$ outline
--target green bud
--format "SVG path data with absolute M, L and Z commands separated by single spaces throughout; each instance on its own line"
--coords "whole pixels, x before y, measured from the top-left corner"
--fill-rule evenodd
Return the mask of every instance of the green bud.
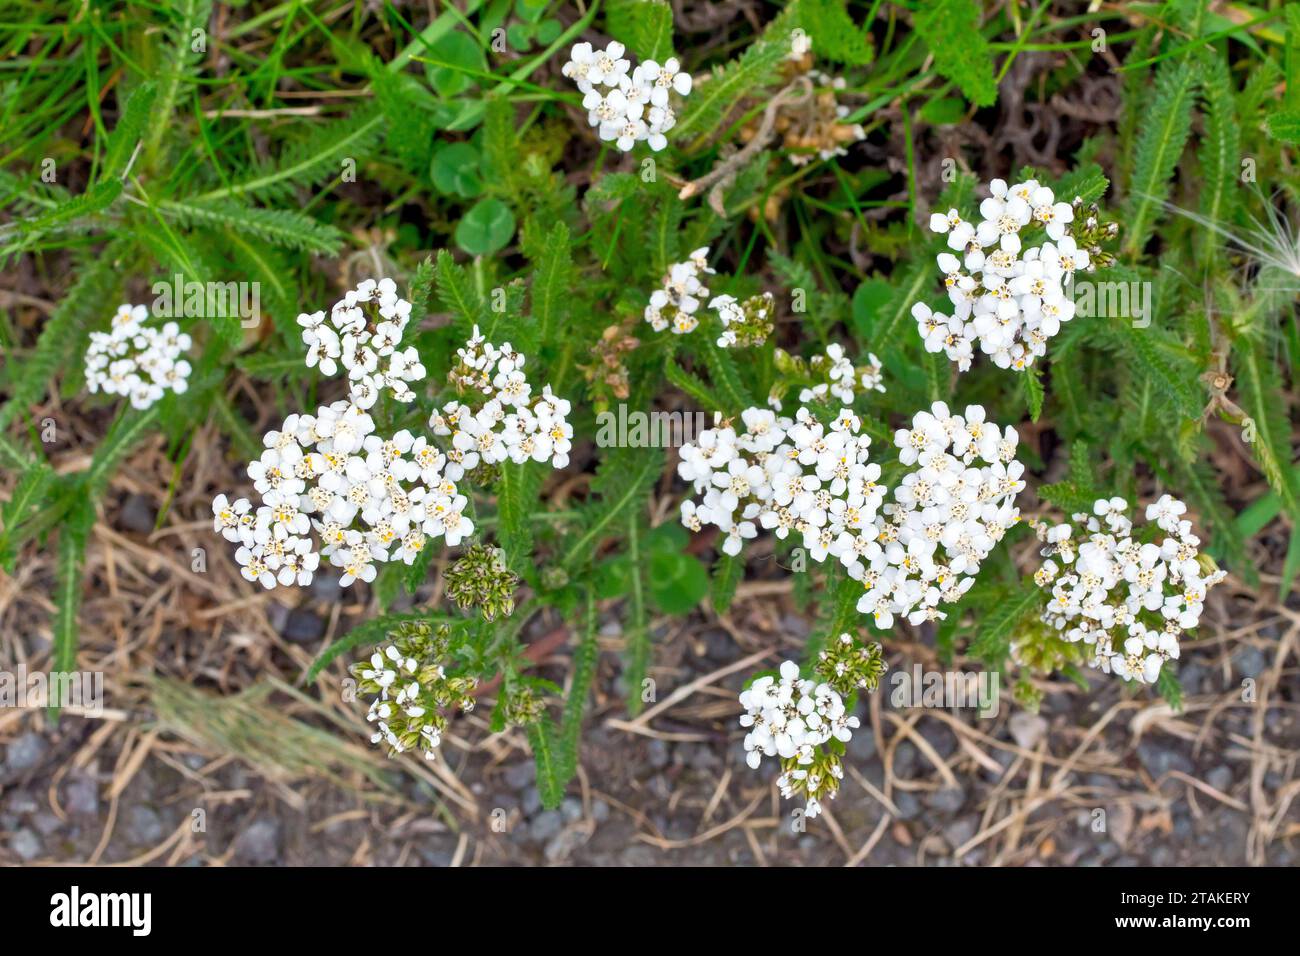
M 880 679 L 887 666 L 883 658 L 882 646 L 878 643 L 863 645 L 847 632 L 842 634 L 820 653 L 815 669 L 818 676 L 845 698 L 856 690 L 874 691 Z
M 477 608 L 487 622 L 491 622 L 499 616 L 510 616 L 514 607 L 514 592 L 519 578 L 505 566 L 504 555 L 497 549 L 474 544 L 448 570 L 444 576 L 448 596 L 463 610 Z

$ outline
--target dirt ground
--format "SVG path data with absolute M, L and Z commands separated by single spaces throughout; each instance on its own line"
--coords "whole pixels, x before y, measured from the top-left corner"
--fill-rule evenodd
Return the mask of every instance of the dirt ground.
M 788 578 L 775 577 L 758 550 L 731 613 L 657 622 L 654 703 L 632 721 L 621 702 L 617 606 L 605 608 L 601 663 L 576 779 L 559 810 L 543 810 L 522 736 L 489 734 L 486 705 L 454 722 L 439 761 L 389 760 L 366 742 L 363 704 L 344 700 L 340 661 L 313 688 L 300 685 L 303 670 L 351 621 L 376 612 L 325 574 L 305 593 L 252 590 L 211 532 L 205 509 L 215 491 L 237 481 L 218 441 L 200 437 L 160 528 L 154 529 L 171 477 L 160 442 L 143 446 L 116 479 L 89 551 L 79 667 L 105 673 L 105 711 L 97 718 L 66 714 L 55 729 L 33 710 L 0 709 L 0 863 L 497 865 L 1293 865 L 1300 849 L 1296 652 L 1300 599 L 1276 602 L 1277 576 L 1265 573 L 1258 591 L 1233 578 L 1212 592 L 1198 639 L 1185 645 L 1178 672 L 1187 695 L 1183 712 L 1098 673 L 1089 692 L 1065 681 L 1048 683 L 1038 716 L 1014 706 L 1005 690 L 998 715 L 982 719 L 974 709 L 895 708 L 889 676 L 859 709 L 864 728 L 851 741 L 842 791 L 821 818 L 803 821 L 777 794 L 773 766 L 756 773 L 745 766 L 736 696 L 747 673 L 797 654 L 809 625 L 795 610 Z M 52 567 L 45 553 L 29 549 L 13 577 L 0 576 L 0 662 L 47 667 Z M 938 667 L 930 633 L 901 628 L 888 649 L 891 671 Z M 531 640 L 556 649 L 540 665 L 557 682 L 566 674 L 563 621 L 535 620 Z M 1256 557 L 1265 569 L 1280 568 L 1285 532 L 1274 524 L 1255 540 Z M 52 456 L 57 467 L 80 467 L 75 436 Z M 206 572 L 192 571 L 194 548 L 206 548 Z M 1262 484 L 1234 491 L 1244 501 L 1262 493 Z

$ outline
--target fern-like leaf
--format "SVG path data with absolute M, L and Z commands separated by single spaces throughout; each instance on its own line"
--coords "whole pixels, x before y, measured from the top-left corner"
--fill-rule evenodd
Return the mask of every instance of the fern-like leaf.
M 1249 415 L 1253 426 L 1248 425 L 1254 439 L 1249 446 L 1269 484 L 1278 493 L 1283 508 L 1295 526 L 1300 525 L 1300 480 L 1292 463 L 1289 423 L 1282 404 L 1276 399 L 1282 392 L 1282 385 L 1275 366 L 1264 354 L 1262 345 L 1246 339 L 1239 339 L 1233 353 L 1240 403 Z
M 498 536 L 508 566 L 521 576 L 531 577 L 533 538 L 530 518 L 540 507 L 539 495 L 542 473 L 531 461 L 521 464 L 507 461 L 500 464 L 500 477 L 498 485 Z
M 564 568 L 575 569 L 593 560 L 598 546 L 611 528 L 621 527 L 620 520 L 631 510 L 647 503 L 652 485 L 663 469 L 663 453 L 653 449 L 617 449 L 610 449 L 602 462 L 592 483 L 592 490 L 597 498 L 583 529 L 571 543 L 562 562 Z
M 572 271 L 571 241 L 568 226 L 558 221 L 546 235 L 543 249 L 534 269 L 531 288 L 533 316 L 538 326 L 539 340 L 545 344 L 550 342 L 553 334 L 560 328 L 568 309 Z
M 165 200 L 158 206 L 164 215 L 188 227 L 222 228 L 256 237 L 281 247 L 328 255 L 336 255 L 344 236 L 336 228 L 297 211 L 285 209 L 265 209 L 228 200 L 208 202 Z
M 956 83 L 968 100 L 979 107 L 994 104 L 997 95 L 992 51 L 980 31 L 980 13 L 978 5 L 970 0 L 935 0 L 925 4 L 914 20 L 916 29 L 934 56 L 936 68 L 940 74 Z
M 115 265 L 116 248 L 111 246 L 100 255 L 80 265 L 78 277 L 45 324 L 33 352 L 17 365 L 17 374 L 10 386 L 8 400 L 0 409 L 0 430 L 4 429 L 18 417 L 28 414 L 44 393 L 48 384 L 58 370 L 74 363 L 79 364 L 89 326 L 100 321 L 108 323 L 108 311 L 120 278 Z
M 1240 128 L 1236 118 L 1234 93 L 1226 57 L 1221 54 L 1210 59 L 1205 70 L 1201 89 L 1205 108 L 1205 133 L 1199 153 L 1204 183 L 1200 193 L 1200 214 L 1212 223 L 1222 225 L 1231 219 L 1238 203 L 1240 147 Z M 1217 252 L 1222 234 L 1216 229 L 1200 230 L 1201 237 L 1202 261 L 1207 262 Z
M 773 83 L 780 63 L 787 57 L 791 49 L 791 32 L 796 20 L 794 7 L 790 7 L 773 21 L 759 38 L 737 59 L 713 71 L 712 75 L 694 89 L 674 132 L 677 143 L 690 143 L 689 149 L 694 150 L 706 139 L 719 131 L 728 115 L 744 97 L 757 95 Z
M 95 518 L 95 505 L 89 498 L 81 498 L 74 507 L 72 514 L 60 529 L 56 564 L 55 621 L 54 619 L 51 672 L 68 672 L 75 669 L 78 638 L 77 616 L 81 601 L 85 550 Z M 48 711 L 51 718 L 56 718 L 59 710 L 57 702 L 52 701 Z
M 621 42 L 640 59 L 652 59 L 661 63 L 672 55 L 673 17 L 672 10 L 666 0 L 611 0 L 606 6 L 606 19 L 609 35 Z
M 1024 621 L 1041 609 L 1045 602 L 1045 592 L 1036 586 L 1031 578 L 1025 578 L 1017 590 L 998 603 L 986 617 L 984 624 L 970 648 L 971 653 L 992 664 L 1000 664 L 1009 654 L 1011 640 Z
M 1150 102 L 1130 103 L 1128 109 L 1141 109 L 1144 119 L 1137 141 L 1134 169 L 1124 221 L 1124 251 L 1134 258 L 1144 248 L 1153 230 L 1163 203 L 1169 195 L 1171 180 L 1189 134 L 1198 75 L 1194 60 L 1170 59 L 1161 63 L 1156 72 L 1154 95 Z
M 472 326 L 484 324 L 485 307 L 481 297 L 474 288 L 466 271 L 456 263 L 451 253 L 443 250 L 437 254 L 436 271 L 439 299 L 452 314 L 458 337 L 468 341 Z

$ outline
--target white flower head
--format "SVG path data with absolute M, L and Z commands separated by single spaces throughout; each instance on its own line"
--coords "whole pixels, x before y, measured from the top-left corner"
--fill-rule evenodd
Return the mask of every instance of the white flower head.
M 619 151 L 627 152 L 643 141 L 655 152 L 667 147 L 667 134 L 677 122 L 670 95 L 684 98 L 690 94 L 693 85 L 691 75 L 683 71 L 676 58 L 670 58 L 663 63 L 647 60 L 633 67 L 624 45 L 615 40 L 599 51 L 586 41 L 575 44 L 562 68 L 563 74 L 572 80 L 583 94 L 583 105 L 588 111 L 588 121 L 602 141 L 613 143 Z

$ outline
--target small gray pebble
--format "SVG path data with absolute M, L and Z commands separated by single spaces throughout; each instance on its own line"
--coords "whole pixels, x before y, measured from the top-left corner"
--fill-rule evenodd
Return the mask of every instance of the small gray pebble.
M 587 835 L 582 828 L 569 828 L 563 830 L 549 841 L 544 850 L 544 856 L 549 863 L 559 863 L 568 859 L 576 849 L 585 842 Z
M 310 588 L 314 599 L 330 602 L 337 600 L 341 593 L 341 588 L 340 584 L 341 574 L 325 569 L 318 569 L 314 576 Z
M 874 757 L 877 751 L 874 734 L 869 732 L 855 732 L 847 745 L 847 753 L 854 763 L 864 762 Z
M 704 644 L 704 655 L 709 659 L 720 662 L 726 662 L 734 658 L 736 647 L 735 642 L 727 632 L 719 629 L 711 629 L 704 632 L 701 637 Z
M 652 739 L 647 748 L 647 758 L 651 767 L 655 769 L 661 769 L 667 765 L 669 761 L 669 754 L 667 745 L 664 741 L 657 739 Z
M 1257 677 L 1265 670 L 1266 662 L 1264 654 L 1257 648 L 1250 646 L 1241 647 L 1233 656 L 1232 661 L 1238 677 Z
M 156 521 L 156 513 L 149 499 L 139 494 L 129 494 L 124 500 L 119 513 L 118 522 L 119 527 L 129 531 L 140 533 L 151 533 L 154 529 Z
M 27 793 L 22 791 L 16 791 L 8 798 L 7 805 L 10 811 L 16 814 L 27 814 L 35 812 L 39 806 L 34 797 Z
M 648 846 L 635 844 L 628 847 L 619 854 L 618 865 L 628 867 L 637 867 L 644 868 L 656 866 L 662 862 L 661 856 Z
M 287 606 L 277 601 L 273 600 L 267 603 L 265 612 L 269 626 L 278 633 L 282 633 L 287 623 L 290 610 Z
M 58 831 L 63 825 L 59 818 L 52 813 L 48 812 L 41 812 L 32 816 L 31 821 L 32 826 L 43 836 L 48 836 Z
M 917 753 L 915 746 L 909 741 L 902 741 L 894 751 L 893 771 L 898 777 L 909 778 L 916 763 Z
M 31 769 L 38 765 L 48 749 L 48 745 L 42 736 L 34 732 L 29 732 L 17 738 L 8 745 L 6 752 L 6 763 L 11 770 L 20 772 Z
M 539 789 L 535 786 L 526 788 L 523 798 L 523 811 L 525 815 L 530 817 L 540 809 L 542 805 Z
M 38 857 L 42 851 L 42 844 L 36 833 L 29 829 L 24 828 L 19 830 L 10 837 L 10 847 L 17 856 L 24 861 L 29 861 Z
M 150 807 L 143 805 L 137 805 L 130 808 L 126 818 L 126 836 L 135 844 L 146 846 L 152 846 L 160 842 L 165 834 L 165 827 L 158 814 Z
M 1206 777 L 1206 782 L 1212 787 L 1222 792 L 1227 793 L 1230 789 L 1234 780 L 1234 774 L 1230 767 L 1224 765 L 1220 765 L 1210 770 Z
M 317 613 L 308 610 L 296 609 L 289 613 L 281 632 L 285 639 L 293 643 L 308 644 L 318 641 L 323 635 L 325 630 L 325 622 Z
M 1138 756 L 1143 765 L 1152 776 L 1158 779 L 1173 770 L 1178 770 L 1184 773 L 1193 774 L 1195 769 L 1191 761 L 1183 753 L 1155 740 L 1147 739 L 1138 744 Z
M 945 838 L 954 852 L 972 838 L 976 831 L 976 821 L 969 817 L 963 817 L 955 820 L 946 827 L 943 832 Z
M 1027 750 L 1032 750 L 1046 733 L 1048 728 L 1046 720 L 1037 714 L 1022 710 L 1018 710 L 1008 719 L 1008 729 L 1017 746 Z
M 706 770 L 720 769 L 720 759 L 710 746 L 699 746 L 691 749 L 689 756 L 690 765 L 697 769 Z
M 780 622 L 780 627 L 783 632 L 793 637 L 801 639 L 806 638 L 809 632 L 809 623 L 807 619 L 796 615 L 784 615 Z
M 98 789 L 95 781 L 83 773 L 77 773 L 71 776 L 64 790 L 64 804 L 71 814 L 86 816 L 96 816 L 99 811 Z
M 913 819 L 919 812 L 921 808 L 919 800 L 911 793 L 907 791 L 897 791 L 894 796 L 894 802 L 899 812 L 899 818 L 906 820 Z
M 278 821 L 266 817 L 255 821 L 238 836 L 235 842 L 235 855 L 246 862 L 257 863 L 269 863 L 275 861 L 279 854 L 280 832 L 280 825 Z
M 960 788 L 949 787 L 927 794 L 924 800 L 925 804 L 932 809 L 947 813 L 954 813 L 961 808 L 965 801 L 965 792 Z
M 514 763 L 506 768 L 503 776 L 507 785 L 513 790 L 522 790 L 534 782 L 535 776 L 535 763 L 529 760 Z
M 573 822 L 582 818 L 583 814 L 583 810 L 582 801 L 575 797 L 565 797 L 561 804 L 560 810 L 566 822 Z
M 551 839 L 563 828 L 563 817 L 558 811 L 548 810 L 540 813 L 533 819 L 529 827 L 529 836 L 534 842 L 543 843 Z

